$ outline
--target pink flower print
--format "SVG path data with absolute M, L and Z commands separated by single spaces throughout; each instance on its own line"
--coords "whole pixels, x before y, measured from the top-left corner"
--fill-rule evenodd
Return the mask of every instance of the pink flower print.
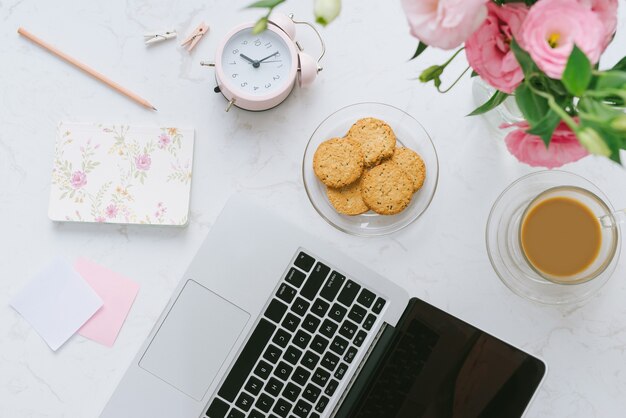
M 163 149 L 166 147 L 170 144 L 171 140 L 170 136 L 164 133 L 162 133 L 159 138 L 158 143 L 159 148 Z
M 116 205 L 112 203 L 106 207 L 105 212 L 106 216 L 111 219 L 116 217 L 118 212 L 118 209 Z
M 101 216 L 95 218 L 95 221 L 99 223 L 103 223 L 105 222 L 105 218 Z
M 83 187 L 87 184 L 87 178 L 86 174 L 82 171 L 78 170 L 73 173 L 70 178 L 70 182 L 71 186 L 75 189 L 79 189 Z
M 146 171 L 150 169 L 151 163 L 151 157 L 147 154 L 143 154 L 136 157 L 135 158 L 136 169 Z

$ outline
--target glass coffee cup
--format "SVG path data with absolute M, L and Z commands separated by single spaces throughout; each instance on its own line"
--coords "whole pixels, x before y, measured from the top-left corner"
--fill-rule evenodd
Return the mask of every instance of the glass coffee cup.
M 534 173 L 521 178 L 510 185 L 495 202 L 489 217 L 486 234 L 488 256 L 494 269 L 504 284 L 516 293 L 531 300 L 552 304 L 562 304 L 582 301 L 594 294 L 605 284 L 615 269 L 619 256 L 621 241 L 619 224 L 626 216 L 623 212 L 615 212 L 608 199 L 594 184 L 579 176 L 566 172 L 553 170 Z

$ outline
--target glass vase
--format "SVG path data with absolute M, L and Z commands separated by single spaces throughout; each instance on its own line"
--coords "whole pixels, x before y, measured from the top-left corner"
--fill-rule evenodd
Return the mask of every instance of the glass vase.
M 499 128 L 503 124 L 511 124 L 525 120 L 524 119 L 517 105 L 513 96 L 509 96 L 504 102 L 494 109 L 481 115 L 487 123 L 495 139 L 502 140 L 512 128 Z M 472 92 L 476 107 L 480 106 L 490 99 L 497 90 L 478 76 L 473 78 Z

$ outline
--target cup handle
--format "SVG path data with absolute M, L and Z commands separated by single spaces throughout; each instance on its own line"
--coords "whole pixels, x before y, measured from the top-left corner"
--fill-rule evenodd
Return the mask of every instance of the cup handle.
M 616 211 L 611 214 L 603 216 L 599 218 L 601 225 L 605 228 L 611 228 L 618 225 L 622 224 L 626 224 L 626 209 L 623 209 Z

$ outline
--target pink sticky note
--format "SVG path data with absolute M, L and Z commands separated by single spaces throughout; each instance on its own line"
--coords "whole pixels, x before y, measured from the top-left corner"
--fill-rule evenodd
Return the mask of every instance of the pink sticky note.
M 139 285 L 127 278 L 89 260 L 81 258 L 74 263 L 74 268 L 103 300 L 103 306 L 79 329 L 78 334 L 108 346 L 113 345 L 139 290 Z

